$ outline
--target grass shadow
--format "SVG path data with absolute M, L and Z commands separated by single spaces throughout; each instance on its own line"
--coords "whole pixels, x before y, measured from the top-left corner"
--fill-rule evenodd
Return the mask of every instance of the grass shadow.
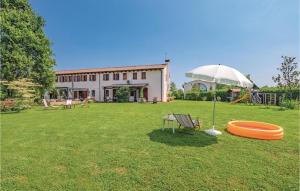
M 1 116 L 3 113 L 3 115 L 12 114 L 17 114 L 21 112 L 22 111 L 8 111 L 6 112 L 0 112 Z
M 196 130 L 194 134 L 189 134 L 178 132 L 178 128 L 174 135 L 171 128 L 167 128 L 163 131 L 160 129 L 156 129 L 146 135 L 150 136 L 149 137 L 151 141 L 157 142 L 169 145 L 170 146 L 182 146 L 201 147 L 205 147 L 217 143 L 217 137 L 213 136 L 211 136 L 202 131 Z
M 65 110 L 64 108 L 47 108 L 39 107 L 41 108 L 37 108 L 33 109 L 36 111 L 52 111 Z

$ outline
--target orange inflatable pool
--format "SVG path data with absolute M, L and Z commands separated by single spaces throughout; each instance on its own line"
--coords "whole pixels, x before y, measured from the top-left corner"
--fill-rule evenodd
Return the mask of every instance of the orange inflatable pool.
M 253 121 L 229 121 L 227 127 L 227 131 L 235 135 L 251 138 L 261 139 L 268 140 L 278 140 L 282 139 L 284 134 L 283 131 L 282 127 L 273 124 L 261 122 Z

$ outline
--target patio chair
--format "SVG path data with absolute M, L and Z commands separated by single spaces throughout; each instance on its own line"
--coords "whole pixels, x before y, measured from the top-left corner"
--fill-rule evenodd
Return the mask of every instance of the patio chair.
M 182 126 L 186 128 L 196 130 L 198 128 L 200 128 L 200 122 L 198 118 L 197 117 L 194 121 L 189 114 L 173 114 L 173 115 L 176 119 L 179 125 L 178 127 L 180 128 Z
M 64 103 L 64 108 L 68 108 L 71 109 L 72 107 L 72 100 L 69 99 L 65 101 L 67 102 Z
M 47 99 L 43 99 L 43 101 L 44 109 L 53 108 L 58 108 L 58 106 L 54 106 L 49 103 L 49 106 L 48 104 L 46 100 Z
M 157 97 L 154 97 L 152 102 L 153 104 L 157 104 Z
M 134 96 L 130 96 L 129 98 L 129 102 L 134 102 Z

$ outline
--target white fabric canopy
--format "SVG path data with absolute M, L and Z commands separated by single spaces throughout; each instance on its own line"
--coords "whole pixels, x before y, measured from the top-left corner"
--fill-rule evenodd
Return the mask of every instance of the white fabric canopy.
M 253 83 L 237 70 L 233 68 L 223 65 L 204 65 L 206 66 L 201 66 L 194 69 L 186 73 L 186 76 L 191 78 L 195 80 L 200 80 L 210 82 L 212 82 L 216 84 L 221 84 L 230 85 L 248 88 L 252 88 L 253 87 Z M 216 96 L 214 92 L 213 118 L 213 125 L 212 129 L 206 130 L 206 134 L 207 133 L 211 135 L 218 135 L 223 134 L 219 131 L 215 129 L 215 112 Z
M 237 70 L 233 68 L 223 65 L 204 65 L 206 66 L 201 66 L 194 69 L 186 73 L 186 76 L 196 80 L 200 80 L 217 83 L 218 84 L 232 85 L 242 87 L 248 88 L 252 88 L 253 87 L 253 83 Z

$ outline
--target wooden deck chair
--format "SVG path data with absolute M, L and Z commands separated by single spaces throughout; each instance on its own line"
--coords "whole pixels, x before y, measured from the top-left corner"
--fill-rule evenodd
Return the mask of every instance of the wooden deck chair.
M 182 126 L 186 128 L 192 129 L 195 130 L 198 128 L 200 128 L 200 122 L 198 118 L 194 120 L 193 120 L 189 114 L 173 114 L 173 115 L 176 119 L 179 125 L 179 129 Z

